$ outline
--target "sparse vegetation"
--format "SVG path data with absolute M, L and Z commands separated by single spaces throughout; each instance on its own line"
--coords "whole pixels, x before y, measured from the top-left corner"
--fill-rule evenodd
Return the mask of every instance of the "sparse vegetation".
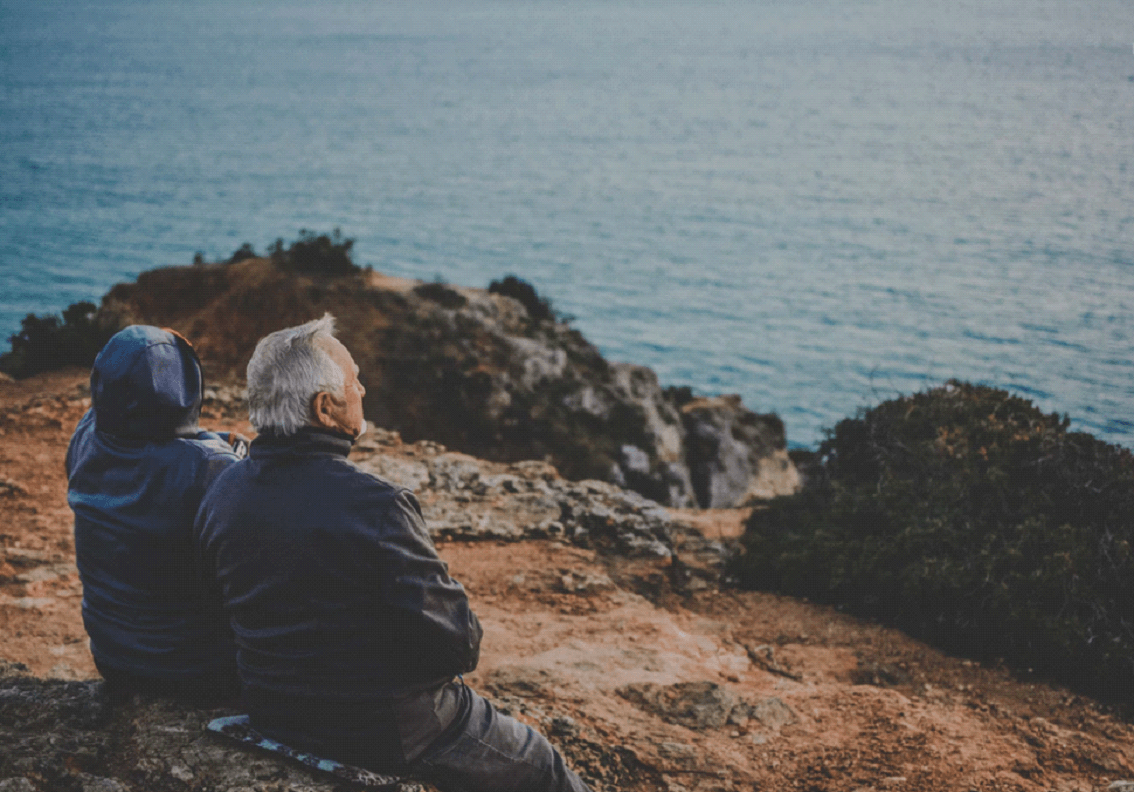
M 549 321 L 568 321 L 568 318 L 557 313 L 548 299 L 541 297 L 530 283 L 513 275 L 507 275 L 501 280 L 491 282 L 488 288 L 490 293 L 503 295 L 517 300 L 523 305 L 531 319 L 536 322 Z
M 61 318 L 57 315 L 37 316 L 29 313 L 21 322 L 21 331 L 9 337 L 12 351 L 0 356 L 0 370 L 16 378 L 21 378 L 71 365 L 90 366 L 101 349 L 118 328 L 98 322 L 98 307 L 86 301 L 72 304 L 64 311 Z
M 319 274 L 337 276 L 348 275 L 361 270 L 351 259 L 351 250 L 356 240 L 342 237 L 340 229 L 335 228 L 331 235 L 320 234 L 304 229 L 299 232 L 299 239 L 285 249 L 282 238 L 277 239 L 268 249 L 268 253 L 273 262 L 283 269 L 306 274 Z
M 839 423 L 819 449 L 820 461 L 810 469 L 805 490 L 754 512 L 748 524 L 743 553 L 732 569 L 745 586 L 819 598 L 886 621 L 959 653 L 995 657 L 1049 674 L 1064 683 L 1114 701 L 1134 703 L 1134 458 L 1129 451 L 1068 428 L 1068 419 L 1042 413 L 1028 401 L 1001 390 L 954 381 L 930 391 L 889 401 Z
M 225 263 L 232 264 L 249 259 L 257 258 L 258 256 L 253 247 L 249 242 L 244 242 L 227 260 Z
M 433 282 L 425 283 L 415 287 L 414 292 L 422 297 L 449 309 L 459 309 L 468 303 L 467 299 L 455 289 L 439 280 Z

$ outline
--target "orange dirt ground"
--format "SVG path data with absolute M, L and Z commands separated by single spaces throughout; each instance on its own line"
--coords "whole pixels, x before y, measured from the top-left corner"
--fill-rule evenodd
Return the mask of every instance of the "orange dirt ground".
M 1117 790 L 1134 777 L 1134 729 L 1104 707 L 1059 688 L 941 653 L 890 629 L 857 620 L 831 609 L 776 595 L 722 589 L 683 593 L 668 588 L 655 568 L 554 541 L 441 543 L 437 549 L 466 587 L 485 628 L 481 666 L 466 680 L 520 717 L 545 729 L 554 722 L 569 758 L 571 738 L 632 754 L 642 777 L 617 782 L 592 772 L 596 790 L 848 790 Z M 81 586 L 74 564 L 71 514 L 67 506 L 64 458 L 70 433 L 88 405 L 85 372 L 70 369 L 0 386 L 0 661 L 25 664 L 35 675 L 74 679 L 96 677 L 80 618 Z M 625 694 L 628 685 L 671 685 L 709 682 L 752 704 L 776 700 L 782 716 L 693 729 L 651 711 Z M 681 514 L 711 537 L 737 536 L 744 513 L 719 511 Z M 202 425 L 249 432 L 246 426 L 206 412 Z

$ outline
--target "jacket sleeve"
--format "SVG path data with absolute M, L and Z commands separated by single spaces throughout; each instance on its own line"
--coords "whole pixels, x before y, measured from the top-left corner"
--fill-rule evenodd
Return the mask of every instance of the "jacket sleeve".
M 381 534 L 394 563 L 381 582 L 383 592 L 380 599 L 395 611 L 393 623 L 403 625 L 395 639 L 403 642 L 421 665 L 444 673 L 455 674 L 471 671 L 477 666 L 482 629 L 471 608 L 464 588 L 449 576 L 447 566 L 439 557 L 428 534 L 420 507 L 415 497 L 406 490 L 398 490 L 384 511 Z
M 208 607 L 220 612 L 222 608 L 223 600 L 219 584 L 216 580 L 215 565 L 205 562 L 198 549 L 197 536 L 201 513 L 208 490 L 219 475 L 240 459 L 236 455 L 221 448 L 207 448 L 200 461 L 191 504 L 192 513 L 195 518 L 193 527 L 190 534 L 194 550 L 189 554 L 197 589 L 203 601 L 203 607 Z M 217 445 L 223 443 L 217 438 Z

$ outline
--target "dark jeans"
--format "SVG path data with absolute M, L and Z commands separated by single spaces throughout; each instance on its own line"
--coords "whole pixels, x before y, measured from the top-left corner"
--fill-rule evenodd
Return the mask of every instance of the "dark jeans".
M 304 698 L 246 688 L 243 695 L 255 728 L 267 736 L 301 751 L 383 773 L 407 775 L 432 784 L 444 792 L 588 792 L 588 788 L 564 763 L 562 758 L 544 737 L 527 726 L 496 711 L 491 704 L 460 682 L 449 682 L 419 694 L 373 702 L 337 702 L 322 698 Z
M 440 690 L 444 697 L 455 696 L 459 714 L 444 732 L 410 762 L 409 771 L 414 777 L 432 784 L 445 792 L 589 792 L 589 787 L 566 766 L 561 756 L 540 733 L 512 718 L 501 714 L 487 701 L 461 683 L 451 683 Z
M 107 693 L 112 701 L 122 702 L 137 694 L 147 697 L 168 698 L 188 703 L 205 705 L 236 701 L 240 693 L 240 682 L 235 673 L 191 681 L 171 680 L 147 677 L 113 668 L 96 661 L 96 666 L 104 680 Z

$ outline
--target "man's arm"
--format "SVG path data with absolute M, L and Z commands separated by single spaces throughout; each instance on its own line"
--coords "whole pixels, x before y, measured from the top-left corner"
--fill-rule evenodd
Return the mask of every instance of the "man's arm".
M 439 557 L 428 534 L 419 504 L 411 492 L 400 490 L 386 512 L 382 535 L 383 543 L 394 552 L 394 565 L 381 583 L 385 603 L 397 611 L 393 621 L 406 625 L 398 637 L 422 665 L 437 668 L 454 674 L 472 671 L 477 666 L 482 629 L 471 608 L 464 588 L 449 576 L 447 566 Z
M 226 446 L 225 450 L 231 452 L 239 459 L 245 458 L 248 454 L 251 440 L 236 431 L 216 432 L 209 430 L 200 430 L 196 436 L 196 440 L 207 442 L 214 442 Z

